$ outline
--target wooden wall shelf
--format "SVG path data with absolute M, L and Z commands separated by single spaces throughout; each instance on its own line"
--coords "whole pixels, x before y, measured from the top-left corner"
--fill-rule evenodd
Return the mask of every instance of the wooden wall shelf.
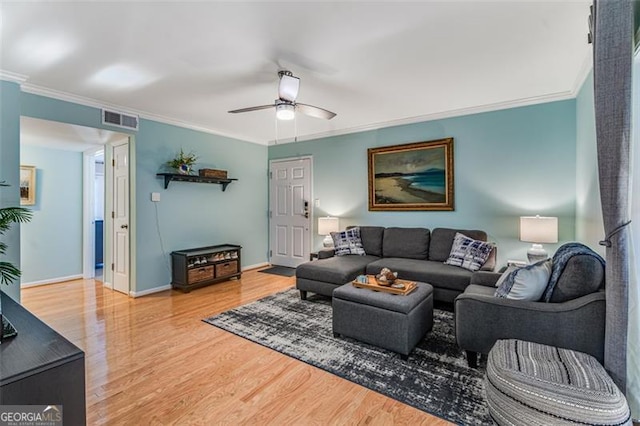
M 167 189 L 171 181 L 193 182 L 202 183 L 218 184 L 222 185 L 222 191 L 224 192 L 229 184 L 234 181 L 236 181 L 239 179 L 222 179 L 210 177 L 206 177 L 197 175 L 188 175 L 172 173 L 157 173 L 157 177 L 164 177 L 164 188 Z

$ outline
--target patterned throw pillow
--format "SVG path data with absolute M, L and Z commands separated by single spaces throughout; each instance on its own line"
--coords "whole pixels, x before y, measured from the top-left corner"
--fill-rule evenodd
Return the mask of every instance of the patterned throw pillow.
M 355 227 L 341 232 L 332 232 L 331 236 L 334 242 L 335 255 L 339 256 L 351 254 L 360 255 L 364 255 L 366 254 L 362 244 L 359 227 Z
M 460 233 L 456 233 L 449 257 L 444 263 L 449 265 L 456 266 L 473 271 L 479 270 L 488 258 L 493 248 L 493 244 L 472 239 Z
M 516 269 L 508 274 L 497 289 L 495 293 L 496 297 L 519 300 L 538 301 L 541 299 L 551 275 L 552 263 L 551 259 L 547 259 L 528 266 Z

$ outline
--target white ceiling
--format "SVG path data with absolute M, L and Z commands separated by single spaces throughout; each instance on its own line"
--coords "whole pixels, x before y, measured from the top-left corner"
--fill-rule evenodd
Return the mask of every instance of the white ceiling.
M 4 2 L 0 3 L 0 71 L 26 79 L 22 90 L 40 93 L 53 89 L 57 96 L 77 98 L 86 103 L 95 102 L 142 115 L 259 143 L 293 137 L 295 129 L 292 122 L 279 122 L 277 136 L 273 110 L 228 115 L 227 110 L 272 103 L 277 96 L 278 69 L 289 69 L 302 80 L 298 101 L 326 108 L 339 114 L 330 121 L 301 116 L 296 120 L 298 138 L 337 134 L 433 118 L 573 97 L 590 66 L 591 47 L 586 41 L 589 1 L 474 1 L 360 2 L 290 2 Z
M 127 135 L 122 134 L 105 130 L 38 119 L 27 117 L 21 117 L 20 135 L 20 139 L 21 144 L 44 147 L 52 149 L 56 149 L 79 152 L 94 148 L 98 148 L 107 143 L 119 141 L 127 138 Z

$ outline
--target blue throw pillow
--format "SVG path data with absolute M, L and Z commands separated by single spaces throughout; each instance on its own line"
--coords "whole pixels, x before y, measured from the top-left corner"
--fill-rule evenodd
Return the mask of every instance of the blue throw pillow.
M 452 246 L 449 257 L 444 263 L 449 265 L 456 266 L 473 271 L 478 271 L 487 260 L 493 248 L 493 244 L 472 239 L 460 233 L 456 233 Z
M 360 255 L 364 255 L 366 254 L 362 244 L 359 227 L 355 227 L 341 232 L 332 232 L 331 236 L 334 242 L 335 255 L 339 256 L 351 254 Z
M 495 292 L 496 297 L 519 300 L 538 301 L 541 299 L 551 275 L 552 261 L 548 259 L 520 268 L 518 268 L 510 272 L 504 272 L 507 274 L 503 280 L 501 276 L 502 282 Z

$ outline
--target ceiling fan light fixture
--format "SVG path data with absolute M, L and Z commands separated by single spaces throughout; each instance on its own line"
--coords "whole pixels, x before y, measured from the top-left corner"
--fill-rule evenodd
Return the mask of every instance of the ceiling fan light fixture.
M 276 106 L 276 118 L 280 120 L 290 120 L 294 119 L 295 115 L 295 109 L 294 105 L 288 104 L 280 104 Z

